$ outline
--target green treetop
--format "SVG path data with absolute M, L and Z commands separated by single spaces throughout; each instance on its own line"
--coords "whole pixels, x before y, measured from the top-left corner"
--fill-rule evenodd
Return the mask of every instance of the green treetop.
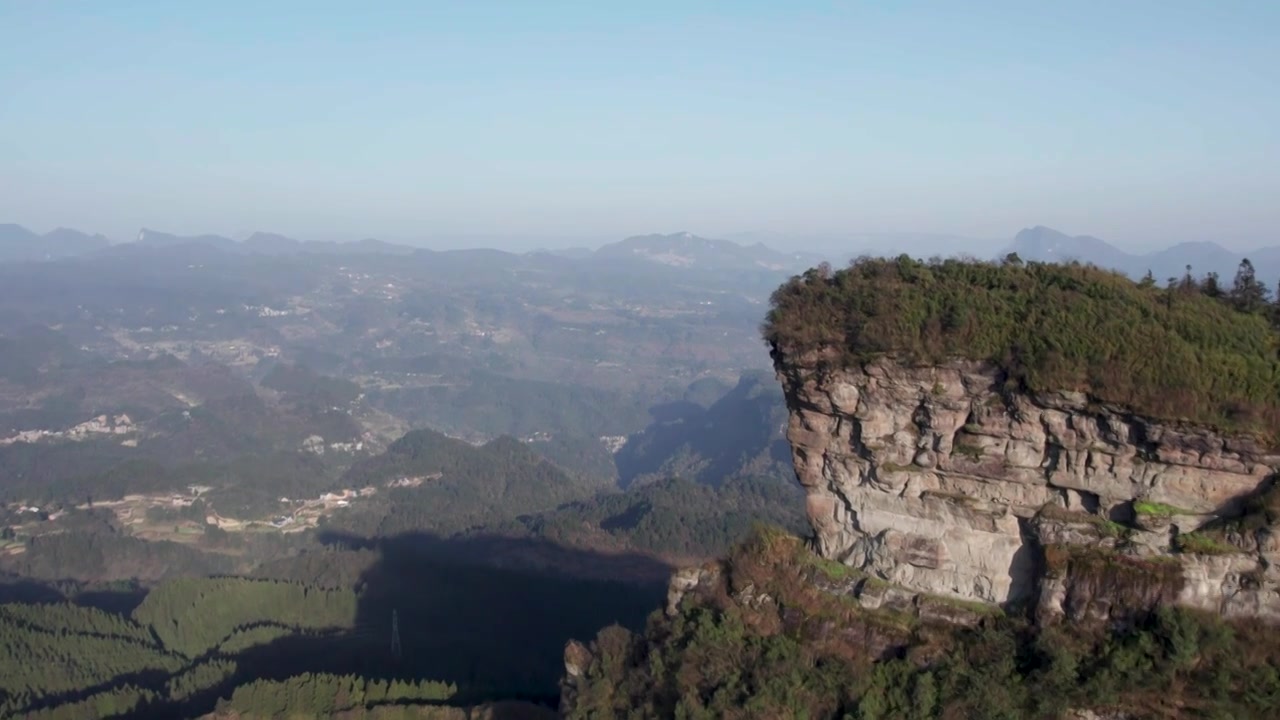
M 1233 429 L 1271 432 L 1280 416 L 1280 337 L 1271 324 L 1278 315 L 1246 262 L 1233 288 L 1224 294 L 1215 277 L 1199 282 L 1188 276 L 1162 289 L 1150 281 L 1137 283 L 1120 274 L 1081 264 L 1025 263 L 1012 256 L 1000 264 L 967 260 L 916 261 L 904 255 L 896 259 L 859 259 L 837 272 L 824 265 L 791 279 L 774 293 L 763 332 L 774 350 L 792 358 L 812 350 L 835 350 L 836 362 L 851 366 L 888 354 L 908 363 L 936 363 L 953 357 L 991 362 L 1004 371 L 1012 388 L 1033 392 L 1072 390 L 1158 418 L 1181 419 Z

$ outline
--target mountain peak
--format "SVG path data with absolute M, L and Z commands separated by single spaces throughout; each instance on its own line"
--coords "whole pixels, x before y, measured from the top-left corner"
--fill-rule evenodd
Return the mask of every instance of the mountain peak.
M 1040 225 L 1020 231 L 1015 237 L 1011 250 L 1026 260 L 1049 262 L 1064 262 L 1074 260 L 1091 263 L 1109 269 L 1122 269 L 1130 264 L 1132 256 L 1096 237 L 1084 235 L 1072 236 L 1052 228 Z
M 256 231 L 243 241 L 245 247 L 261 252 L 285 252 L 298 250 L 302 245 L 300 241 L 280 234 Z
M 235 250 L 240 245 L 232 239 L 216 235 L 182 236 L 156 231 L 145 227 L 140 229 L 137 238 L 137 243 L 151 246 L 168 247 L 183 245 L 202 245 L 215 247 L 226 250 Z
M 759 271 L 778 272 L 798 272 L 820 261 L 818 257 L 781 253 L 761 243 L 746 246 L 730 240 L 702 237 L 686 230 L 667 234 L 656 233 L 629 237 L 621 241 L 603 246 L 596 253 L 596 258 L 641 259 L 668 266 L 706 270 Z
M 89 235 L 77 230 L 60 227 L 43 235 L 39 235 L 20 225 L 14 224 L 0 224 L 0 260 L 48 260 L 88 254 L 106 248 L 110 241 L 102 235 Z

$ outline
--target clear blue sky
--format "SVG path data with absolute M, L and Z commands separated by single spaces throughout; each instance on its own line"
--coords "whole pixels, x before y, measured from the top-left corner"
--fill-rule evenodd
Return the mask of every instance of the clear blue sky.
M 62 224 L 129 239 L 141 225 L 180 233 L 270 230 L 301 237 L 368 236 L 405 239 L 464 233 L 604 239 L 655 231 L 814 233 L 908 231 L 1004 237 L 1034 223 L 1105 237 L 1129 248 L 1207 238 L 1236 246 L 1280 241 L 1280 2 L 1219 0 L 766 2 L 483 0 L 379 2 L 47 2 L 0 0 L 0 218 L 43 231 Z

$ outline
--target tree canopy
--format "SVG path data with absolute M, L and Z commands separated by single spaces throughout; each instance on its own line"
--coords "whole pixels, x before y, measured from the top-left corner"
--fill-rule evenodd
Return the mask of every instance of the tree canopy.
M 1149 279 L 1139 284 L 1120 274 L 1081 264 L 1024 263 L 1012 255 L 1001 264 L 953 259 L 922 262 L 904 256 L 894 259 L 858 259 L 839 272 L 823 266 L 791 279 L 773 294 L 763 334 L 774 349 L 790 357 L 821 349 L 835 350 L 839 362 L 852 366 L 886 354 L 921 365 L 957 358 L 995 362 L 1017 389 L 1033 392 L 1072 390 L 1158 418 L 1183 419 L 1238 430 L 1269 431 L 1280 417 L 1280 335 L 1275 331 L 1276 309 L 1246 260 L 1231 289 L 1223 292 L 1216 279 L 1172 278 L 1163 289 Z

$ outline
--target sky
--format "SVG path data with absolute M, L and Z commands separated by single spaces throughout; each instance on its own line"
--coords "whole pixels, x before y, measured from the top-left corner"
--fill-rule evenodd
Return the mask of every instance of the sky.
M 479 236 L 517 245 L 608 241 L 634 234 L 688 230 L 713 237 L 747 233 L 774 238 L 896 232 L 1006 238 L 1032 224 L 1101 237 L 1135 251 L 1201 239 L 1241 248 L 1280 242 L 1280 4 L 1271 0 L 983 1 L 583 1 L 181 2 L 0 0 L 0 222 L 16 222 L 41 232 L 63 225 L 130 240 L 142 226 L 180 234 L 217 233 L 240 238 L 258 229 L 311 239 L 378 238 L 448 246 Z

